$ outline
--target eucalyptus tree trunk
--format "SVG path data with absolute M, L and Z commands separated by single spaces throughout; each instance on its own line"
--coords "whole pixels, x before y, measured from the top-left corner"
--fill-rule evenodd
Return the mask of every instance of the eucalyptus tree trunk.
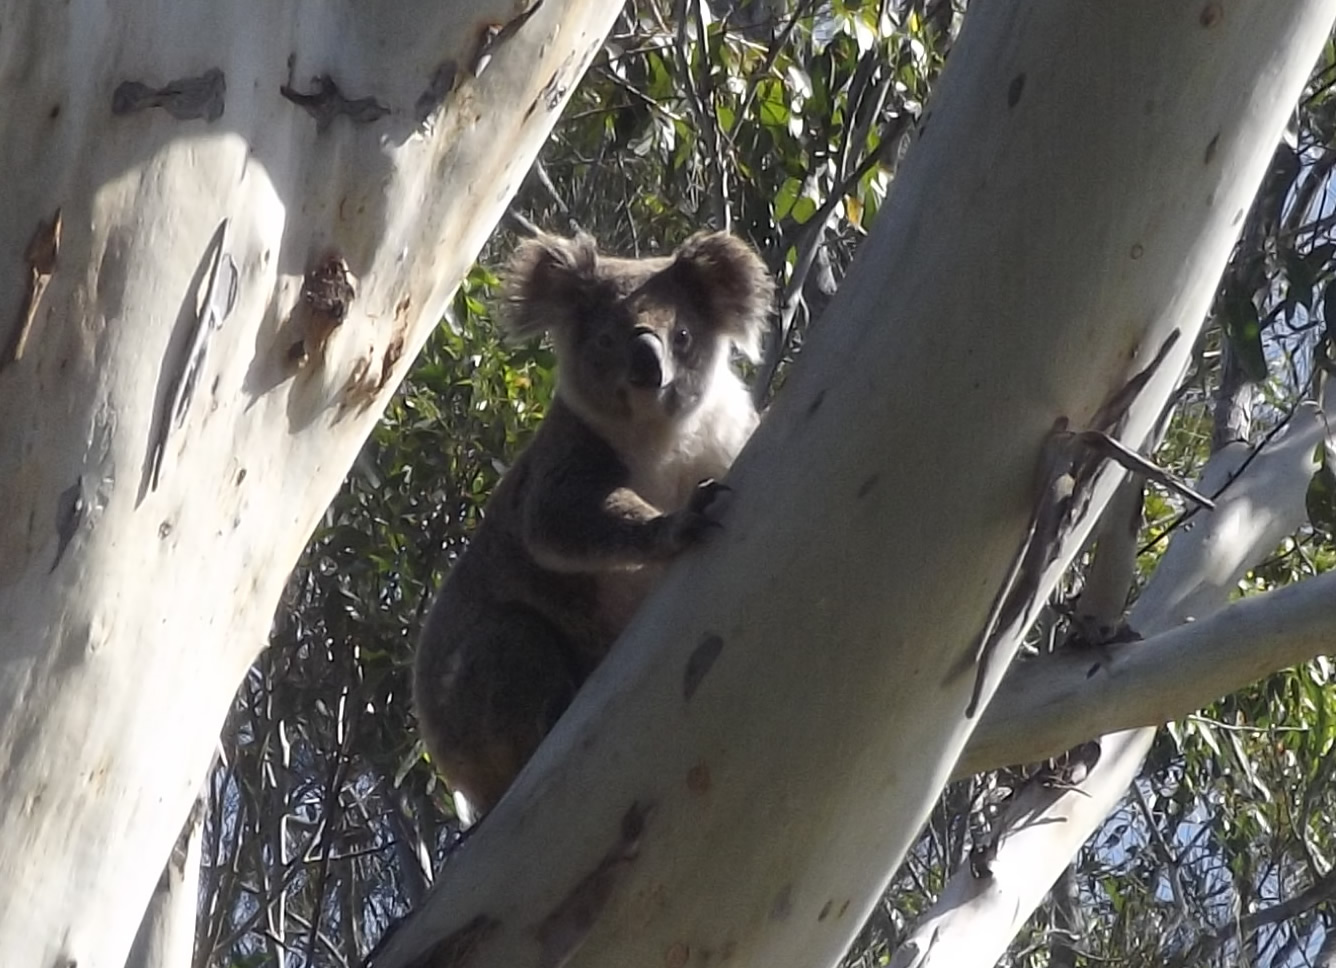
M 505 798 L 443 869 L 437 888 L 373 959 L 377 968 L 409 966 L 823 965 L 839 959 L 922 823 L 972 730 L 969 705 L 984 644 L 986 702 L 1026 623 L 1084 537 L 1119 476 L 1054 427 L 1104 430 L 1135 448 L 1151 429 L 1180 373 L 1271 150 L 1336 14 L 1336 0 L 1227 0 L 1186 4 L 1131 0 L 1112 4 L 974 4 L 891 197 L 781 396 L 730 476 L 733 499 L 714 542 L 676 565 Z
M 126 968 L 190 968 L 193 964 L 196 930 L 203 828 L 204 801 L 201 797 L 193 806 L 147 905 L 126 964 Z
M 263 3 L 0 0 L 0 414 L 0 945 L 0 966 L 119 968 L 198 787 L 237 683 L 263 644 L 284 580 L 370 428 L 493 227 L 620 7 L 609 0 L 406 0 L 389 3 L 267 1 Z

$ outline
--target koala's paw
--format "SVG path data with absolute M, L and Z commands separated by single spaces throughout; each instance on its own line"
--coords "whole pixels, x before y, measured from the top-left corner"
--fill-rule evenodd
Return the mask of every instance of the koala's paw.
M 727 485 L 708 479 L 699 484 L 684 509 L 667 515 L 669 554 L 676 554 L 697 543 L 707 532 L 722 527 L 717 518 L 724 503 L 723 499 L 731 490 Z

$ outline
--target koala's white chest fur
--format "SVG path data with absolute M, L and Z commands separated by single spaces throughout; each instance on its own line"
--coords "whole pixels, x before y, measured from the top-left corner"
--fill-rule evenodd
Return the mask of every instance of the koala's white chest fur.
M 621 456 L 630 470 L 630 488 L 663 512 L 683 509 L 701 480 L 722 478 L 756 426 L 758 419 L 745 386 L 730 371 L 698 409 L 663 438 L 629 442 Z
M 683 509 L 702 480 L 723 478 L 759 420 L 745 386 L 730 371 L 704 403 L 667 438 L 624 441 L 618 452 L 630 471 L 629 487 L 664 514 Z M 604 573 L 598 580 L 600 613 L 618 633 L 626 626 L 667 566 L 660 564 L 648 564 L 635 569 Z

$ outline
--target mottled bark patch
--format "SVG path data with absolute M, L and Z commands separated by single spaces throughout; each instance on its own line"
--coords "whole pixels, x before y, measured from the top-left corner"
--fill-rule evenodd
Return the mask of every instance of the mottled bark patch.
M 703 680 L 721 653 L 724 645 L 723 639 L 716 634 L 707 634 L 693 651 L 685 667 L 683 681 L 684 700 L 690 701 Z
M 446 60 L 438 65 L 430 78 L 427 86 L 415 101 L 415 112 L 419 125 L 425 124 L 442 104 L 454 88 L 459 71 L 457 63 L 453 60 Z
M 1204 164 L 1209 165 L 1214 159 L 1217 152 L 1221 135 L 1218 131 L 1211 139 L 1206 148 L 1204 155 Z
M 1020 102 L 1026 82 L 1026 74 L 1023 71 L 1015 76 L 1009 84 L 1007 96 L 1008 108 L 1014 108 Z
M 542 947 L 538 968 L 557 968 L 568 960 L 582 944 L 604 909 L 614 890 L 638 856 L 649 808 L 637 802 L 632 804 L 623 816 L 618 838 L 592 871 L 580 880 L 565 897 L 540 923 L 534 932 Z
M 480 948 L 495 932 L 500 925 L 496 919 L 480 914 L 437 944 L 422 957 L 413 963 L 412 968 L 465 968 L 473 962 Z
M 793 885 L 789 883 L 784 885 L 776 895 L 772 902 L 769 914 L 769 920 L 780 922 L 787 921 L 792 913 L 792 903 Z
M 300 92 L 285 84 L 280 86 L 280 95 L 305 110 L 316 120 L 317 132 L 324 132 L 337 116 L 346 115 L 354 124 L 361 125 L 372 123 L 390 113 L 388 108 L 372 97 L 349 98 L 344 95 L 334 80 L 327 73 L 313 78 L 313 90 L 309 92 Z
M 124 81 L 113 91 L 112 114 L 120 116 L 159 106 L 177 120 L 201 120 L 212 122 L 221 117 L 225 109 L 226 82 L 224 73 L 219 68 L 212 68 L 200 76 L 178 79 L 156 89 L 137 81 Z

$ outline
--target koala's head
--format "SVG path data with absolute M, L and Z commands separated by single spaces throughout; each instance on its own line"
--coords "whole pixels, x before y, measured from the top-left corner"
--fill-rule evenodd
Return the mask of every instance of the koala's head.
M 597 423 L 650 424 L 680 420 L 697 409 L 721 379 L 734 380 L 729 370 L 730 347 L 756 360 L 774 285 L 761 260 L 747 244 L 725 233 L 700 233 L 690 238 L 671 256 L 646 259 L 621 259 L 601 255 L 587 234 L 570 240 L 546 235 L 526 241 L 516 252 L 507 274 L 506 298 L 510 308 L 508 326 L 522 338 L 546 331 L 552 335 L 559 363 L 558 392 L 579 414 Z

